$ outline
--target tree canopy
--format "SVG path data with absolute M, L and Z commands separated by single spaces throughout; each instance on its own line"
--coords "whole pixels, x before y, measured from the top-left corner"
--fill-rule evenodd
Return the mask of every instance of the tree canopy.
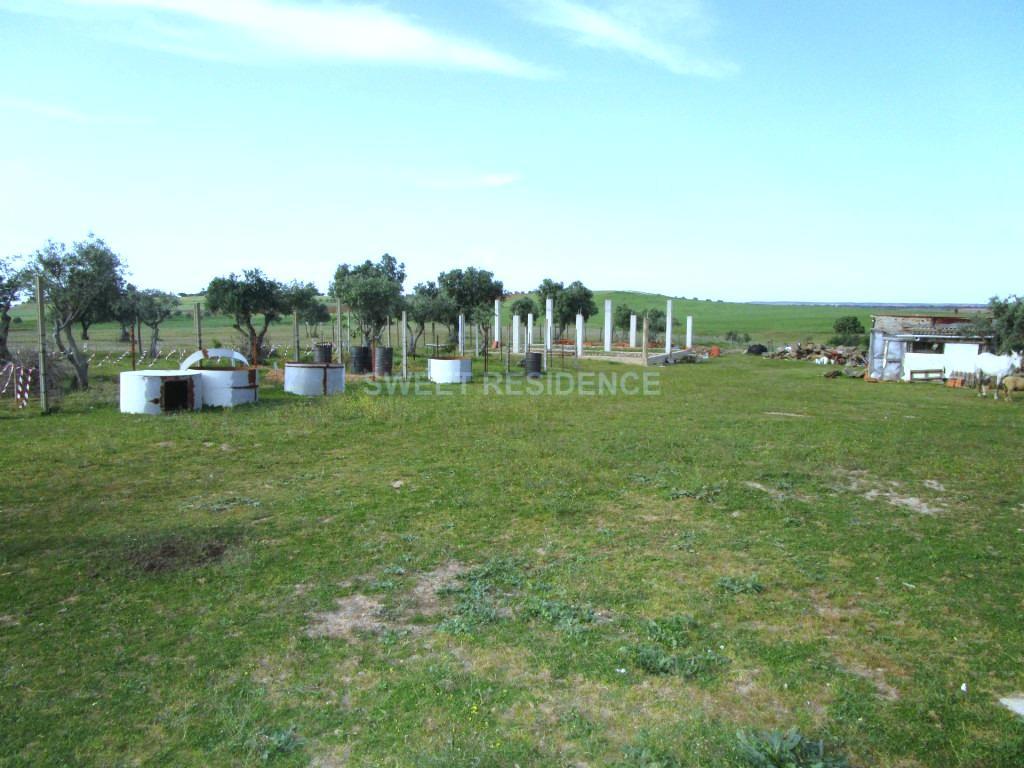
M 585 322 L 598 311 L 597 306 L 594 300 L 592 291 L 579 281 L 574 281 L 557 294 L 554 308 L 555 322 L 560 328 L 560 335 L 569 324 L 574 323 L 577 314 L 581 314 Z
M 388 254 L 384 254 L 376 264 L 368 260 L 362 264 L 353 266 L 346 264 L 339 265 L 329 290 L 330 294 L 340 299 L 355 315 L 367 345 L 378 339 L 389 318 L 401 311 L 402 300 L 402 287 L 406 276 L 404 265 Z
M 74 369 L 77 383 L 81 389 L 89 388 L 88 358 L 79 348 L 73 336 L 73 324 L 98 315 L 112 316 L 123 285 L 123 268 L 119 258 L 102 239 L 90 234 L 86 240 L 77 242 L 69 249 L 64 244 L 50 241 L 34 254 L 32 270 L 42 278 L 45 301 L 49 307 L 54 341 L 60 352 L 66 356 Z
M 528 315 L 532 314 L 535 318 L 541 316 L 537 304 L 529 295 L 524 295 L 519 297 L 512 302 L 510 310 L 513 318 L 517 318 L 522 321 L 526 320 Z
M 6 362 L 11 357 L 7 342 L 12 319 L 9 313 L 11 308 L 18 299 L 25 287 L 26 281 L 26 274 L 23 268 L 13 258 L 7 259 L 0 256 L 0 363 Z
M 989 302 L 990 315 L 976 318 L 976 325 L 982 333 L 990 334 L 994 337 L 993 342 L 997 352 L 1003 354 L 1024 349 L 1024 298 L 1015 295 L 1011 295 L 1006 298 L 992 297 Z
M 230 316 L 233 320 L 233 326 L 246 337 L 249 352 L 255 356 L 254 364 L 260 362 L 263 356 L 265 337 L 271 325 L 289 310 L 284 287 L 280 282 L 268 278 L 260 269 L 244 270 L 241 277 L 233 273 L 226 277 L 217 277 L 211 281 L 206 291 L 207 307 L 211 312 Z M 262 324 L 256 325 L 256 316 L 262 316 Z
M 137 307 L 138 319 L 152 330 L 149 353 L 152 358 L 158 354 L 159 326 L 178 311 L 179 299 L 177 295 L 153 289 L 149 289 L 137 293 Z
M 490 305 L 504 294 L 503 282 L 494 279 L 493 272 L 470 267 L 465 269 L 455 269 L 439 274 L 438 285 L 443 293 L 449 297 L 457 314 L 463 314 L 468 318 L 480 307 Z
M 630 327 L 630 321 L 631 317 L 635 312 L 631 308 L 624 304 L 619 304 L 614 307 L 613 314 L 613 324 L 615 328 L 624 331 L 628 331 Z

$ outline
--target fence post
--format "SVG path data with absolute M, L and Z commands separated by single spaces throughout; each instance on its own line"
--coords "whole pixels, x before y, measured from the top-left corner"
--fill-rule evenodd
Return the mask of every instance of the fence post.
M 300 347 L 299 324 L 299 320 L 297 312 L 293 311 L 292 319 L 293 317 L 293 339 L 295 347 L 295 362 L 297 363 L 301 362 Z
M 49 408 L 47 386 L 45 336 L 45 310 L 42 289 L 42 280 L 40 275 L 36 275 L 35 280 L 37 311 L 38 337 L 39 348 L 38 352 L 40 400 L 41 412 L 47 415 Z
M 642 334 L 642 359 L 644 367 L 648 365 L 648 344 L 649 322 L 649 317 L 645 314 L 643 319 Z
M 197 349 L 203 349 L 202 332 L 202 306 L 200 302 L 195 302 L 194 307 L 194 321 L 197 344 Z

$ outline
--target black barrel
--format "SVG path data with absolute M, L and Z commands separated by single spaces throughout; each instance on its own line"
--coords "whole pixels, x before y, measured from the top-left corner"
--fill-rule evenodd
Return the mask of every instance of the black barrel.
M 313 363 L 331 363 L 333 354 L 333 344 L 330 342 L 320 342 L 313 345 Z
M 393 347 L 378 347 L 375 349 L 374 364 L 374 374 L 377 376 L 390 376 L 392 372 L 393 362 Z
M 352 374 L 367 374 L 371 372 L 372 368 L 371 347 L 367 346 L 353 346 L 350 349 L 351 358 L 350 365 Z
M 536 378 L 542 376 L 543 353 L 539 352 L 527 352 L 524 357 L 524 364 L 527 377 Z

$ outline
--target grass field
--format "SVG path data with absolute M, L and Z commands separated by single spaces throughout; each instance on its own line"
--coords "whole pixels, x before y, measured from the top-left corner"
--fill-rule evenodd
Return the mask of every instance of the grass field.
M 329 400 L 298 400 L 265 382 L 258 407 L 163 417 L 128 417 L 117 413 L 115 381 L 101 370 L 92 392 L 66 396 L 60 413 L 46 417 L 0 409 L 3 479 L 0 514 L 0 765 L 559 766 L 747 766 L 736 732 L 797 728 L 855 766 L 1009 768 L 1024 765 L 1024 727 L 997 700 L 1023 688 L 1024 479 L 1016 449 L 1024 432 L 1024 408 L 933 385 L 870 385 L 858 380 L 825 380 L 814 364 L 730 357 L 659 371 L 657 395 L 578 396 L 486 394 L 480 381 L 447 395 L 373 395 L 367 383 Z M 583 363 L 584 372 L 639 371 L 614 364 Z
M 775 305 L 723 302 L 676 298 L 672 300 L 676 335 L 681 339 L 687 314 L 694 317 L 695 340 L 699 343 L 733 346 L 725 342 L 725 336 L 731 331 L 752 336 L 752 340 L 768 345 L 793 343 L 808 340 L 822 343 L 834 334 L 833 323 L 841 316 L 856 315 L 868 329 L 871 325 L 870 314 L 891 311 L 881 306 L 872 308 L 819 305 Z M 599 313 L 587 321 L 587 339 L 597 341 L 602 334 L 604 301 L 609 298 L 616 305 L 624 304 L 637 311 L 657 308 L 664 311 L 668 297 L 663 295 L 614 291 L 594 291 Z M 182 315 L 168 320 L 160 329 L 164 348 L 182 347 L 195 348 L 195 339 L 192 315 L 194 303 L 203 297 L 182 297 Z M 34 304 L 23 304 L 11 313 L 20 320 L 12 327 L 10 342 L 12 348 L 35 349 L 37 335 Z M 204 344 L 211 347 L 214 340 L 228 346 L 238 343 L 238 335 L 224 316 L 204 317 Z M 119 329 L 114 323 L 95 325 L 90 331 L 90 348 L 104 353 L 126 349 L 127 345 L 118 341 Z M 272 327 L 270 335 L 273 342 L 281 346 L 290 346 L 292 337 L 291 318 Z M 329 324 L 321 328 L 325 339 L 331 339 L 332 329 Z M 931 306 L 917 311 L 934 313 L 940 311 Z M 507 322 L 511 301 L 505 301 L 505 313 Z M 539 320 L 536 332 L 539 341 L 542 332 Z M 149 329 L 144 328 L 144 337 L 148 344 Z M 394 344 L 399 345 L 396 325 Z M 309 341 L 303 330 L 303 345 Z M 902 307 L 899 312 L 915 311 Z M 974 312 L 965 308 L 965 315 Z

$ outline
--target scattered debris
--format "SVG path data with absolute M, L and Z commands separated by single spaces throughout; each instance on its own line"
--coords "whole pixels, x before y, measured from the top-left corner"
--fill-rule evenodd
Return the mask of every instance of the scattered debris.
M 394 489 L 400 489 L 404 486 L 405 482 L 402 480 L 396 480 L 391 483 L 391 487 Z
M 863 351 L 856 347 L 846 346 L 829 347 L 824 345 L 798 343 L 794 345 L 787 345 L 765 356 L 775 359 L 799 360 L 812 359 L 817 363 L 823 365 L 836 365 L 865 367 L 868 363 Z M 748 348 L 748 353 L 755 354 L 751 352 Z

